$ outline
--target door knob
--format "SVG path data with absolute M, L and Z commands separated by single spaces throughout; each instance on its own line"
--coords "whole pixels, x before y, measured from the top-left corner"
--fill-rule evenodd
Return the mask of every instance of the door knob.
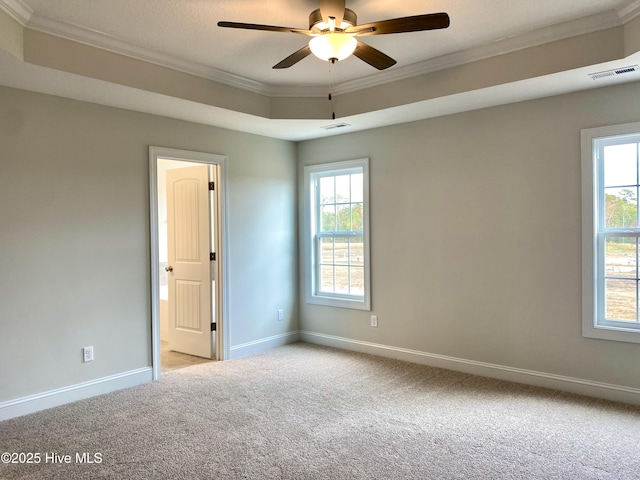
M 169 265 L 170 266 L 166 266 L 165 269 L 165 271 L 170 272 L 174 271 L 173 270 L 173 267 Z

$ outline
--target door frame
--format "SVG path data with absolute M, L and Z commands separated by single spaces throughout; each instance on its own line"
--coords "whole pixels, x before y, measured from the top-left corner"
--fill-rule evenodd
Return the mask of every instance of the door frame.
M 228 289 L 229 281 L 227 227 L 227 212 L 226 187 L 227 157 L 223 155 L 183 150 L 154 146 L 149 146 L 150 218 L 151 289 L 151 329 L 152 363 L 153 380 L 159 379 L 161 374 L 160 347 L 160 305 L 159 260 L 158 183 L 157 177 L 159 160 L 174 160 L 218 166 L 217 184 L 215 191 L 217 208 L 214 217 L 216 233 L 217 277 L 216 287 L 219 293 L 216 316 L 215 355 L 216 360 L 225 360 L 230 358 L 230 329 L 228 323 L 229 293 Z

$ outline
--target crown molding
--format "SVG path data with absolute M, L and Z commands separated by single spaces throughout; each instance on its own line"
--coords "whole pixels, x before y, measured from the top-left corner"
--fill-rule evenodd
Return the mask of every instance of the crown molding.
M 4 11 L 9 15 L 15 20 L 23 26 L 26 26 L 34 12 L 30 8 L 20 0 L 0 0 L 0 9 Z
M 549 43 L 622 25 L 618 12 L 612 11 L 581 18 L 571 21 L 542 28 L 518 35 L 498 40 L 491 43 L 459 51 L 410 65 L 399 67 L 364 78 L 342 82 L 335 87 L 335 94 L 344 94 L 389 83 L 427 74 L 481 60 Z
M 25 27 L 87 45 L 204 78 L 219 83 L 270 97 L 322 97 L 326 95 L 326 86 L 294 85 L 271 85 L 238 75 L 144 48 L 131 45 L 105 33 L 69 23 L 53 20 L 36 14 L 20 0 L 0 0 L 0 7 Z M 459 51 L 422 62 L 395 68 L 359 79 L 347 80 L 336 85 L 334 91 L 336 95 L 349 93 L 439 71 L 496 56 L 584 34 L 621 26 L 640 15 L 640 0 L 633 0 L 617 9 L 546 27 L 522 34 L 498 40 L 491 43 Z
M 35 14 L 31 18 L 26 27 L 43 33 L 52 35 L 90 46 L 95 47 L 117 54 L 126 56 L 204 78 L 230 86 L 239 88 L 263 95 L 268 95 L 268 90 L 265 84 L 251 79 L 209 67 L 201 64 L 126 43 L 114 37 L 99 31 L 90 29 L 70 23 L 57 21 Z
M 640 15 L 640 0 L 630 0 L 629 3 L 617 9 L 617 12 L 623 24 L 628 22 Z

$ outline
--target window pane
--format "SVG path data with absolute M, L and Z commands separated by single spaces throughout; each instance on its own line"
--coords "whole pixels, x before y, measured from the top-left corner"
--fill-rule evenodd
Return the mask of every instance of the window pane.
M 350 291 L 352 295 L 364 295 L 364 267 L 350 267 Z
M 355 174 L 351 175 L 351 202 L 363 202 L 364 198 L 363 191 L 363 173 L 358 173 L 360 174 Z
M 335 266 L 335 292 L 338 293 L 349 294 L 349 267 L 345 266 Z
M 336 218 L 337 224 L 337 231 L 346 232 L 351 231 L 351 209 L 349 204 L 344 205 L 337 205 L 336 208 L 337 214 Z
M 328 264 L 332 265 L 334 261 L 334 243 L 333 245 L 334 239 L 332 238 L 321 238 L 320 241 L 321 248 L 320 257 L 320 263 L 324 264 Z
M 631 228 L 637 226 L 637 187 L 631 188 L 605 188 L 605 228 Z
M 350 265 L 355 266 L 364 266 L 364 248 L 363 237 L 351 237 L 349 240 L 349 253 L 350 257 L 349 261 Z
M 610 277 L 637 278 L 637 239 L 634 237 L 610 237 L 606 239 L 605 250 L 605 276 Z
M 351 204 L 351 213 L 352 223 L 351 227 L 352 231 L 357 232 L 362 232 L 363 228 L 363 204 L 361 203 Z
M 336 265 L 348 265 L 349 261 L 349 238 L 341 237 L 335 237 L 335 246 L 334 250 L 335 254 L 334 261 Z
M 334 268 L 331 266 L 325 266 L 321 266 L 320 291 L 327 293 L 332 293 L 335 291 L 334 284 Z
M 632 143 L 628 144 L 607 146 L 604 147 L 604 178 L 605 186 L 614 186 L 635 185 L 638 183 L 637 178 L 637 144 Z
M 335 210 L 335 206 L 333 205 L 322 206 L 321 232 L 330 232 L 335 231 L 335 223 L 336 219 Z
M 320 203 L 323 204 L 335 203 L 334 180 L 334 176 L 328 177 L 320 177 Z
M 611 320 L 629 321 L 636 322 L 636 307 L 637 303 L 636 296 L 636 288 L 637 282 L 634 280 L 615 280 L 607 279 L 605 286 L 605 318 Z
M 350 175 L 335 176 L 336 190 L 336 203 L 346 202 L 350 202 Z

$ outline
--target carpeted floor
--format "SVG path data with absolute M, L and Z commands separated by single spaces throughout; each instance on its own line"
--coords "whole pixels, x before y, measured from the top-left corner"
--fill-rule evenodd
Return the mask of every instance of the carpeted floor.
M 240 360 L 202 364 L 165 374 L 160 381 L 82 401 L 0 423 L 0 452 L 41 453 L 39 465 L 0 464 L 0 479 L 10 479 L 350 479 L 640 479 L 640 408 L 344 351 L 298 343 Z M 96 463 L 79 463 L 76 454 L 92 460 Z M 53 463 L 70 454 L 72 463 Z

